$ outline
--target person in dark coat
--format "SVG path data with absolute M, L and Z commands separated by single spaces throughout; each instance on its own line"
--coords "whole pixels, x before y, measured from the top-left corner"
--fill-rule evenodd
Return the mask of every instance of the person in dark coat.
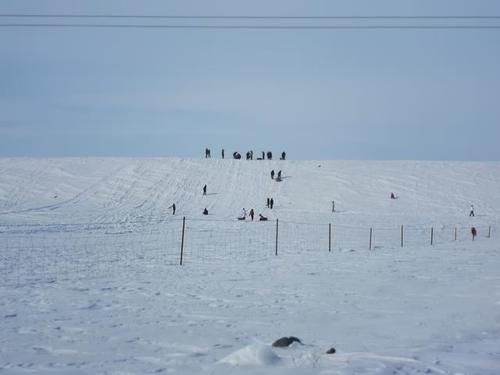
M 471 230 L 472 240 L 474 240 L 477 235 L 477 231 L 475 227 L 472 227 Z
M 251 218 L 252 222 L 254 219 L 254 211 L 255 210 L 251 209 L 249 214 Z
M 267 198 L 267 203 L 266 205 L 269 209 L 270 203 L 270 198 Z
M 268 160 L 272 160 L 272 152 L 268 151 L 267 154 L 267 158 Z
M 203 215 L 208 215 L 208 210 L 206 207 L 203 211 Z
M 259 214 L 259 221 L 267 221 L 268 219 L 269 218 L 265 217 L 261 214 Z
M 207 185 L 205 184 L 203 188 L 203 195 L 206 195 L 207 191 Z
M 221 152 L 222 158 L 223 160 L 224 158 L 224 150 L 223 148 Z
M 283 171 L 279 170 L 277 175 L 278 179 L 281 179 L 282 172 Z
M 172 212 L 173 210 L 172 214 L 175 215 L 176 207 L 175 203 L 174 203 L 169 207 L 167 208 L 172 208 Z
M 286 158 L 286 153 L 283 151 L 281 155 L 281 160 L 285 160 Z
M 269 208 L 272 209 L 273 209 L 274 201 L 272 197 L 270 200 L 270 204 Z
M 274 178 L 275 173 L 273 169 L 270 174 L 271 174 L 271 178 L 274 179 Z
M 262 160 L 265 160 L 265 153 L 266 152 L 262 151 Z

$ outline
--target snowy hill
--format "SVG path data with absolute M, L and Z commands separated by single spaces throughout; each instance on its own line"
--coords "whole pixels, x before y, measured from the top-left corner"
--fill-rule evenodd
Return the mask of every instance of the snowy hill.
M 471 203 L 475 205 L 479 220 L 498 223 L 500 216 L 500 163 L 492 162 L 347 161 L 263 161 L 156 159 L 81 159 L 44 160 L 28 159 L 0 159 L 0 223 L 21 222 L 53 223 L 88 222 L 112 222 L 145 218 L 155 219 L 167 217 L 170 212 L 168 208 L 174 201 L 177 205 L 177 214 L 198 218 L 204 206 L 218 219 L 235 219 L 244 207 L 268 213 L 283 220 L 298 220 L 316 223 L 327 223 L 333 220 L 338 223 L 375 225 L 379 223 L 389 224 L 470 223 L 467 217 Z M 270 178 L 270 170 L 283 171 L 283 180 L 280 184 Z M 273 197 L 276 204 L 274 213 L 270 213 L 265 206 L 267 197 Z M 331 200 L 336 202 L 337 215 L 332 218 Z M 202 188 L 205 183 L 208 188 L 208 196 L 202 196 Z M 399 197 L 396 201 L 388 199 L 392 191 Z
M 0 159 L 0 373 L 87 374 L 177 373 L 182 374 L 474 374 L 491 375 L 500 373 L 500 262 L 498 240 L 500 217 L 500 162 L 348 161 L 246 161 L 226 160 L 71 158 L 65 159 Z M 237 222 L 236 218 L 244 207 L 269 216 L 268 223 Z M 284 349 L 271 346 L 274 339 L 294 335 L 304 342 Z M 187 216 L 184 266 L 178 266 L 182 217 Z M 280 219 L 279 256 L 275 256 L 276 227 L 274 219 Z M 400 247 L 399 225 L 407 226 L 404 248 Z M 282 171 L 283 181 L 277 182 L 269 176 L 271 170 Z M 374 228 L 374 246 L 368 250 L 368 228 Z M 329 223 L 334 229 L 332 252 L 328 250 Z M 429 245 L 429 228 L 436 229 L 437 243 Z M 473 225 L 481 230 L 473 242 L 469 230 Z M 266 197 L 274 197 L 275 208 L 266 207 Z M 452 238 L 455 228 L 460 230 L 458 241 Z M 468 217 L 471 203 L 477 215 Z M 176 202 L 176 216 L 168 207 Z M 200 214 L 205 206 L 211 215 Z M 325 352 L 335 346 L 336 354 Z M 398 199 L 388 198 L 393 191 Z M 206 183 L 207 195 L 201 193 Z M 332 199 L 337 212 L 332 213 Z

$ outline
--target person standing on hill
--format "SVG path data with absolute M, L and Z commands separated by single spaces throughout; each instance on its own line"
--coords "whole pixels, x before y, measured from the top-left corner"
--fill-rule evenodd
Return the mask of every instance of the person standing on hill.
M 474 211 L 474 207 L 475 206 L 471 205 L 470 212 L 469 216 L 475 217 L 473 216 L 475 216 Z
M 286 158 L 286 153 L 283 151 L 281 155 L 281 160 L 285 160 Z
M 172 208 L 172 212 L 173 210 L 172 214 L 175 215 L 176 207 L 175 203 L 172 204 L 172 205 L 167 208 Z
M 272 197 L 270 200 L 270 203 L 269 208 L 272 209 L 273 209 L 274 201 Z
M 205 184 L 203 188 L 203 195 L 206 195 L 207 193 L 207 185 Z
M 254 219 L 254 212 L 253 207 L 250 211 L 249 215 L 250 215 L 252 222 Z
M 471 230 L 472 240 L 474 240 L 477 235 L 477 231 L 475 227 L 472 227 Z
M 269 209 L 270 205 L 270 198 L 267 198 L 267 203 L 266 205 Z
M 224 158 L 224 149 L 222 149 L 221 154 L 223 160 Z
M 270 174 L 271 175 L 271 179 L 274 179 L 275 172 L 273 169 Z

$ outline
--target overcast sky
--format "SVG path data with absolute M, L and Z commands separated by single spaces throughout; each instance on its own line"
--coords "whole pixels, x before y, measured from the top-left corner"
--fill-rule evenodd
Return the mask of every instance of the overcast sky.
M 490 30 L 261 30 L 14 28 L 0 27 L 0 156 L 162 156 L 201 157 L 207 146 L 218 156 L 222 147 L 228 152 L 254 150 L 286 151 L 291 159 L 423 159 L 446 160 L 500 160 L 500 29 Z M 161 15 L 369 16 L 376 15 L 500 15 L 500 1 L 441 0 L 317 1 L 307 0 L 131 1 L 1 0 L 0 13 L 47 13 Z M 233 21 L 226 24 L 256 24 L 263 21 Z M 41 21 L 0 18 L 0 23 L 23 21 Z M 196 24 L 215 24 L 223 21 L 205 20 Z M 174 23 L 179 21 L 146 21 L 140 23 Z M 500 19 L 479 22 L 500 25 Z M 277 25 L 287 21 L 266 21 Z M 479 21 L 458 21 L 475 25 Z

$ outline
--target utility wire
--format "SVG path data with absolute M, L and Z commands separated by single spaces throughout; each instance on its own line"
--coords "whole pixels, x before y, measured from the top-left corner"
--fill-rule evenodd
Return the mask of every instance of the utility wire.
M 435 20 L 472 19 L 477 20 L 500 19 L 500 15 L 447 15 L 441 16 L 427 15 L 413 16 L 391 15 L 355 16 L 268 16 L 256 15 L 252 16 L 238 15 L 134 15 L 112 14 L 0 14 L 1 18 L 102 18 L 157 19 L 230 19 L 272 20 L 340 20 L 344 19 L 349 20 L 372 20 L 376 19 L 407 20 Z
M 0 28 L 120 28 L 143 29 L 194 29 L 279 30 L 307 30 L 364 29 L 415 29 L 447 29 L 454 30 L 483 29 L 499 29 L 500 25 L 488 21 L 500 20 L 500 16 L 494 15 L 426 15 L 414 16 L 392 15 L 354 16 L 271 16 L 255 15 L 251 16 L 239 15 L 136 15 L 114 14 L 0 14 L 0 19 L 6 20 L 0 23 Z M 180 23 L 112 23 L 112 19 L 143 20 L 147 19 L 176 21 L 183 20 L 192 21 L 188 24 Z M 71 20 L 95 20 L 91 23 L 59 22 L 40 22 L 6 21 L 10 19 L 16 19 Z M 289 23 L 264 23 L 248 24 L 244 23 L 230 24 L 224 22 L 228 20 L 238 21 L 309 21 L 305 24 Z M 198 20 L 216 20 L 220 22 L 209 24 L 198 24 Z M 384 23 L 366 24 L 365 21 L 387 21 Z M 340 23 L 326 24 L 321 21 L 340 21 Z M 412 21 L 430 21 L 425 23 L 416 23 Z M 474 20 L 474 24 L 466 23 Z M 409 21 L 403 23 L 397 21 Z M 341 21 L 352 21 L 347 23 Z
M 190 25 L 152 24 L 97 24 L 45 23 L 0 23 L 0 27 L 7 28 L 121 28 L 144 29 L 231 29 L 248 30 L 252 29 L 261 30 L 309 30 L 362 29 L 423 29 L 429 29 L 433 30 L 438 29 L 444 30 L 446 29 L 453 30 L 484 29 L 482 30 L 495 29 L 500 29 L 500 25 Z

